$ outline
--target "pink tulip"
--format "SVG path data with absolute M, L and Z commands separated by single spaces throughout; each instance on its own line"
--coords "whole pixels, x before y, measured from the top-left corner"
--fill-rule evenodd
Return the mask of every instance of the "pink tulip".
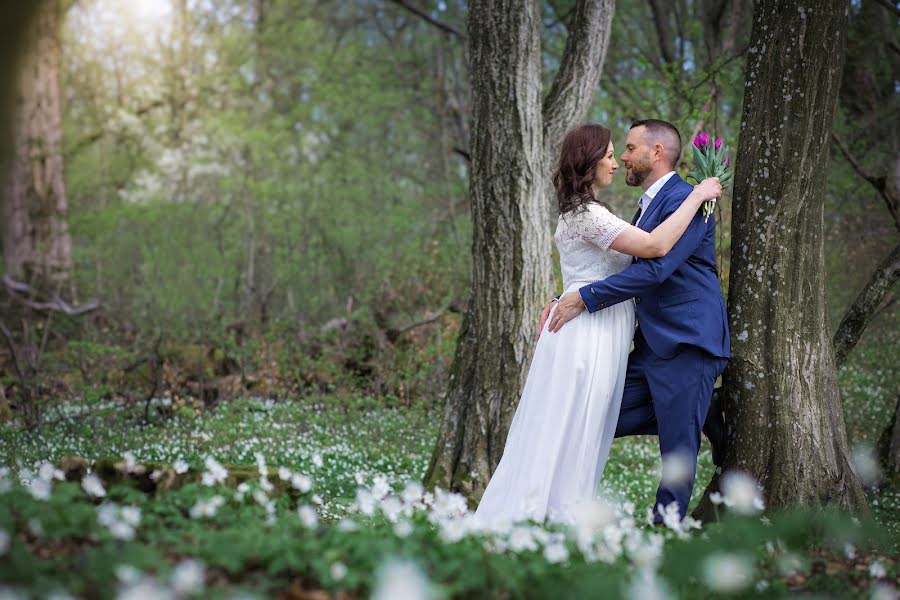
M 699 149 L 703 149 L 705 147 L 709 145 L 709 137 L 707 133 L 703 132 L 694 138 L 694 146 Z
M 721 148 L 723 141 L 721 138 L 716 138 L 715 143 L 715 150 L 717 151 Z
M 722 163 L 726 169 L 727 168 L 730 166 L 730 156 L 725 156 Z

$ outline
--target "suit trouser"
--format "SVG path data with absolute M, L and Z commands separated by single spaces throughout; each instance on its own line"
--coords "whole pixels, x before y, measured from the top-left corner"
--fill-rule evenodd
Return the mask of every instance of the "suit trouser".
M 623 397 L 615 437 L 634 435 L 658 435 L 663 465 L 678 462 L 681 466 L 680 477 L 664 478 L 657 491 L 656 505 L 667 506 L 676 500 L 682 519 L 686 514 L 695 478 L 701 431 L 708 412 L 714 383 L 727 364 L 727 359 L 714 356 L 696 347 L 685 347 L 672 358 L 665 359 L 653 354 L 638 327 L 634 340 L 635 346 L 629 356 Z M 655 521 L 662 521 L 658 511 L 655 511 Z

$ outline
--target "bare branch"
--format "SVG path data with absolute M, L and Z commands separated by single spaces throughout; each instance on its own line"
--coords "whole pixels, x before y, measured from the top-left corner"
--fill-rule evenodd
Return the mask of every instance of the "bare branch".
M 847 146 L 837 133 L 832 132 L 832 138 L 838 148 L 846 159 L 851 165 L 858 175 L 870 183 L 880 194 L 894 220 L 896 228 L 900 231 L 900 200 L 892 193 L 887 184 L 887 178 L 884 176 L 876 176 L 868 172 L 850 152 Z
M 87 313 L 98 309 L 101 304 L 97 301 L 90 301 L 74 307 L 65 302 L 59 295 L 54 293 L 51 301 L 47 302 L 38 302 L 25 298 L 19 297 L 16 293 L 21 294 L 26 294 L 32 297 L 37 296 L 37 291 L 26 283 L 13 280 L 7 273 L 2 278 L 3 282 L 10 291 L 14 292 L 12 295 L 25 305 L 35 310 L 61 312 L 71 316 L 75 316 Z
M 412 13 L 438 29 L 455 37 L 460 40 L 465 40 L 467 36 L 456 29 L 431 17 L 428 13 L 410 4 L 405 0 L 390 0 L 394 3 Z
M 100 129 L 84 136 L 76 142 L 68 149 L 64 151 L 64 157 L 68 159 L 77 154 L 85 148 L 102 138 L 108 133 L 108 129 Z M 141 116 L 154 109 L 165 105 L 164 100 L 155 100 L 138 108 L 134 113 L 135 116 Z
M 900 17 L 900 8 L 895 3 L 888 0 L 876 0 L 876 2 L 895 14 L 895 16 Z
M 840 368 L 854 347 L 882 301 L 886 293 L 896 282 L 900 276 L 900 245 L 898 245 L 879 265 L 866 285 L 846 312 L 833 338 L 833 344 L 836 369 Z
M 573 16 L 569 24 L 570 33 L 567 39 L 560 65 L 543 106 L 545 156 L 550 157 L 554 155 L 564 133 L 570 128 L 584 119 L 590 107 L 601 74 L 608 45 L 614 9 L 614 0 L 578 0 Z

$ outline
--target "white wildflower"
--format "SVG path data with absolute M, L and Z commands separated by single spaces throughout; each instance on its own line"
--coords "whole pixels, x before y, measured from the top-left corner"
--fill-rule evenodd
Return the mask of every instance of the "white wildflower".
M 224 498 L 219 495 L 215 495 L 208 499 L 199 499 L 190 510 L 190 516 L 195 519 L 200 518 L 210 518 L 215 516 L 218 510 L 224 503 Z
M 310 491 L 312 487 L 312 482 L 311 478 L 304 474 L 300 473 L 293 473 L 290 479 L 292 487 L 302 493 L 306 493 Z
M 709 556 L 704 560 L 702 570 L 704 580 L 708 587 L 716 592 L 728 594 L 738 592 L 748 587 L 753 582 L 753 568 L 752 563 L 746 556 L 730 553 L 720 553 Z
M 866 486 L 874 486 L 881 480 L 882 474 L 878 459 L 875 452 L 872 447 L 866 444 L 862 444 L 854 447 L 852 451 L 852 465 L 859 479 Z
M 387 494 L 391 492 L 391 488 L 386 478 L 380 475 L 375 478 L 371 489 L 372 495 L 378 500 L 383 499 Z
M 315 453 L 317 454 L 314 454 L 311 460 L 312 464 L 317 468 L 322 466 L 323 465 L 323 461 L 322 457 L 319 453 Z
M 278 470 L 278 476 L 280 480 L 285 481 L 290 479 L 292 475 L 291 471 L 287 467 L 281 466 Z
M 330 567 L 329 571 L 331 576 L 333 580 L 337 581 L 341 581 L 346 575 L 348 571 L 347 567 L 342 562 L 336 561 Z
M 876 579 L 880 579 L 886 577 L 887 573 L 885 566 L 881 562 L 876 560 L 872 562 L 869 566 L 869 573 L 872 577 Z
M 311 505 L 303 505 L 297 508 L 298 515 L 305 528 L 313 528 L 317 527 L 318 519 L 316 511 Z
M 396 536 L 400 538 L 405 538 L 409 536 L 413 531 L 413 525 L 408 521 L 404 520 L 396 523 L 393 529 Z
M 664 581 L 660 578 L 652 571 L 645 570 L 638 573 L 628 589 L 628 598 L 631 600 L 668 600 L 673 597 Z
M 898 597 L 898 590 L 889 584 L 883 583 L 877 583 L 872 590 L 871 597 L 870 595 L 871 600 L 896 600 Z
M 423 488 L 421 484 L 414 481 L 409 481 L 406 485 L 401 495 L 403 502 L 410 505 L 420 501 L 423 495 Z
M 433 597 L 428 580 L 419 568 L 413 562 L 391 560 L 382 566 L 379 570 L 375 587 L 372 596 L 372 600 L 425 600 Z
M 567 561 L 569 557 L 569 553 L 567 548 L 564 543 L 558 542 L 545 546 L 543 554 L 545 559 L 550 563 L 558 563 Z
M 224 483 L 227 477 L 227 469 L 222 465 L 212 456 L 208 456 L 205 460 L 206 471 L 202 474 L 202 485 L 211 486 L 217 483 Z
M 81 486 L 85 492 L 94 497 L 103 497 L 107 494 L 102 481 L 96 474 L 89 474 L 82 479 Z
M 393 523 L 397 522 L 397 520 L 403 509 L 403 503 L 395 496 L 391 495 L 383 499 L 380 506 L 382 513 L 387 520 Z
M 178 458 L 173 464 L 173 469 L 176 474 L 181 474 L 186 473 L 189 469 L 188 463 L 181 458 Z
M 667 453 L 662 459 L 662 466 L 661 485 L 665 487 L 674 487 L 683 484 L 689 480 L 692 474 L 693 467 L 693 463 L 681 453 L 675 452 Z
M 170 585 L 175 592 L 180 596 L 188 596 L 200 590 L 204 587 L 206 574 L 205 566 L 202 562 L 191 559 L 187 559 L 178 563 L 171 574 Z
M 44 461 L 39 468 L 39 478 L 44 480 L 51 481 L 53 478 L 61 481 L 65 479 L 64 473 L 54 465 L 48 461 Z
M 41 478 L 33 479 L 28 486 L 28 490 L 32 497 L 38 500 L 48 500 L 52 491 L 52 485 L 51 480 Z
M 372 516 L 374 513 L 376 500 L 373 494 L 368 489 L 362 488 L 357 491 L 355 504 L 359 511 L 360 512 L 367 516 Z
M 724 493 L 724 501 L 727 506 L 742 514 L 753 514 L 762 510 L 764 506 L 756 480 L 748 474 L 738 471 L 729 471 L 722 476 L 721 488 Z

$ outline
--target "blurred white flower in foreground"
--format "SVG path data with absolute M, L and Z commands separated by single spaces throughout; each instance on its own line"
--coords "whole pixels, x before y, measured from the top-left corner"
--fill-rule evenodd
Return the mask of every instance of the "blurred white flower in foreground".
M 764 510 L 764 503 L 757 482 L 752 476 L 740 471 L 728 471 L 722 477 L 721 486 L 725 505 L 742 514 L 754 514 Z
M 855 472 L 863 485 L 869 487 L 875 485 L 881 480 L 882 474 L 880 466 L 876 455 L 872 447 L 866 444 L 856 445 L 852 450 L 852 465 Z
M 206 456 L 205 463 L 206 470 L 202 476 L 202 485 L 211 486 L 217 483 L 224 483 L 228 473 L 226 468 L 222 465 L 212 456 Z
M 219 495 L 215 495 L 208 499 L 199 499 L 190 510 L 190 516 L 195 519 L 215 516 L 218 510 L 224 503 L 224 498 Z
M 307 528 L 316 528 L 318 521 L 316 510 L 312 506 L 304 505 L 297 508 L 297 512 L 302 524 Z
M 371 600 L 425 600 L 433 597 L 428 580 L 415 564 L 407 561 L 390 560 L 379 569 L 376 585 Z
M 679 486 L 687 482 L 690 478 L 693 465 L 691 461 L 682 454 L 675 452 L 666 454 L 662 460 L 662 464 L 661 485 L 665 487 Z
M 170 580 L 170 584 L 173 590 L 180 596 L 188 596 L 198 591 L 204 587 L 205 583 L 206 571 L 205 566 L 202 562 L 191 559 L 186 559 L 177 564 L 172 573 Z
M 85 492 L 94 497 L 103 497 L 106 495 L 106 491 L 100 478 L 94 474 L 89 474 L 82 479 L 81 486 Z
M 341 581 L 346 575 L 348 571 L 347 567 L 341 562 L 337 561 L 331 565 L 329 572 L 333 580 L 337 581 Z
M 176 474 L 181 474 L 186 473 L 189 469 L 188 463 L 181 458 L 178 458 L 173 464 L 173 468 Z
M 880 579 L 886 577 L 887 573 L 885 566 L 881 562 L 876 560 L 872 562 L 869 566 L 869 573 L 873 578 Z
M 136 527 L 140 524 L 141 518 L 141 512 L 139 508 L 128 506 L 123 507 L 113 502 L 108 502 L 101 505 L 96 508 L 99 523 L 108 529 L 114 538 L 127 541 L 134 538 Z
M 657 577 L 653 571 L 641 570 L 633 581 L 628 592 L 628 598 L 631 600 L 668 600 L 673 597 L 665 583 L 661 578 Z
M 753 582 L 753 564 L 746 556 L 730 553 L 719 553 L 711 555 L 704 560 L 702 570 L 704 580 L 707 586 L 714 591 L 727 594 L 738 592 L 748 587 Z

